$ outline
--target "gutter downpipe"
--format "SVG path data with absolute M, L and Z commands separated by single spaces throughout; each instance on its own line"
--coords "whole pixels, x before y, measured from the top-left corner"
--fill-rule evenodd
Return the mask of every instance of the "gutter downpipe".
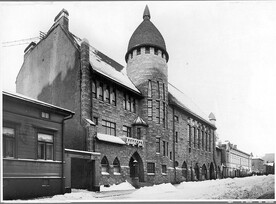
M 65 188 L 64 173 L 64 167 L 65 163 L 64 158 L 65 153 L 64 138 L 64 122 L 67 120 L 71 119 L 74 115 L 74 113 L 73 113 L 68 116 L 63 118 L 62 123 L 62 184 L 61 186 L 62 190 L 62 194 L 66 193 L 65 192 Z

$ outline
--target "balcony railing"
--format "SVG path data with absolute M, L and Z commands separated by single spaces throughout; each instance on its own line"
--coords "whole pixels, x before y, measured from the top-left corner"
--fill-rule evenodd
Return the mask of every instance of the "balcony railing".
M 143 145 L 143 140 L 138 139 L 124 136 L 120 138 L 128 145 L 132 145 L 133 146 L 138 145 L 136 146 L 140 147 L 138 146 L 143 147 L 144 143 Z

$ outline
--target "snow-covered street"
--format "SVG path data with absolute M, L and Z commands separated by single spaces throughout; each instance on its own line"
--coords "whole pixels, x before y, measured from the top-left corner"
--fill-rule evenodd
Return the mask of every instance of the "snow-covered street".
M 269 175 L 267 176 L 255 176 L 243 178 L 231 178 L 216 180 L 208 180 L 200 182 L 185 182 L 175 185 L 169 184 L 171 183 L 157 185 L 135 189 L 127 182 L 112 186 L 108 188 L 104 187 L 101 187 L 101 192 L 92 192 L 85 190 L 73 189 L 71 193 L 67 193 L 63 195 L 58 195 L 46 198 L 40 198 L 32 200 L 28 200 L 28 202 L 35 202 L 39 201 L 46 202 L 74 201 L 105 200 L 127 200 L 131 201 L 138 200 L 162 200 L 166 201 L 181 200 L 206 200 L 210 199 L 215 200 L 250 199 L 255 199 L 268 192 L 274 192 L 275 180 L 274 175 Z M 21 200 L 20 202 L 25 202 Z

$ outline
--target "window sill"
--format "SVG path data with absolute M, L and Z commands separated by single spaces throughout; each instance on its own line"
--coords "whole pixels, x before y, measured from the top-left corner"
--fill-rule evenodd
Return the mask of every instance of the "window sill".
M 111 175 L 107 172 L 101 172 L 102 175 Z
M 155 173 L 147 173 L 147 175 L 154 176 L 155 176 Z
M 162 173 L 162 175 L 167 176 L 167 173 Z
M 114 172 L 114 175 L 121 175 L 121 173 L 118 173 Z

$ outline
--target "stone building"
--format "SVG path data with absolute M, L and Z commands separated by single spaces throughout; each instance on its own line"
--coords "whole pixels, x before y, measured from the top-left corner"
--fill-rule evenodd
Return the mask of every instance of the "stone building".
M 131 36 L 125 56 L 126 64 L 125 68 L 121 65 L 91 46 L 87 40 L 82 40 L 69 31 L 69 13 L 63 9 L 57 16 L 53 25 L 42 40 L 35 44 L 30 44 L 25 51 L 24 62 L 17 77 L 16 84 L 17 92 L 57 105 L 74 110 L 76 114 L 74 118 L 67 123 L 65 131 L 65 146 L 68 152 L 72 149 L 87 153 L 91 152 L 95 154 L 100 153 L 100 166 L 96 162 L 93 167 L 95 172 L 99 172 L 100 185 L 117 184 L 126 180 L 138 186 L 168 182 L 176 183 L 183 181 L 212 179 L 216 178 L 215 139 L 215 118 L 212 113 L 208 118 L 195 106 L 185 94 L 168 82 L 168 64 L 169 56 L 164 39 L 159 31 L 152 22 L 149 10 L 146 5 L 141 23 Z M 77 186 L 85 188 L 84 179 L 79 179 L 79 184 L 68 184 L 68 188 Z M 90 170 L 83 170 L 78 173 L 76 169 L 70 177 L 76 177 L 80 174 L 84 175 Z M 85 162 L 81 165 L 86 166 Z
M 252 173 L 255 174 L 263 174 L 264 172 L 264 160 L 260 158 L 252 158 Z
M 23 199 L 41 196 L 47 196 L 64 193 L 64 188 L 65 182 L 64 177 L 64 135 L 63 133 L 65 121 L 71 119 L 75 112 L 17 94 L 7 92 L 3 92 L 3 127 L 2 132 L 3 140 L 3 162 L 3 187 L 3 199 Z
M 252 171 L 252 153 L 250 154 L 244 152 L 238 149 L 237 147 L 238 146 L 233 144 L 228 141 L 225 141 L 227 142 L 221 144 L 222 153 L 223 177 L 237 177 L 250 175 Z

